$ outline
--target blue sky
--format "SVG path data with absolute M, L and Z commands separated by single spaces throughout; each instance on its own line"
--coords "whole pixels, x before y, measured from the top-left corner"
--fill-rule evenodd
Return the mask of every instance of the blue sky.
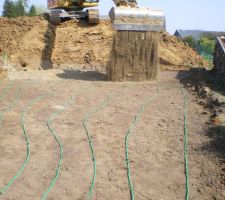
M 167 29 L 170 33 L 174 33 L 175 29 L 196 29 L 218 31 L 225 31 L 225 25 L 224 21 L 225 17 L 225 1 L 223 0 L 165 0 L 139 0 L 139 7 L 149 7 L 161 9 L 165 11 L 167 22 Z M 111 0 L 100 0 L 100 10 L 101 14 L 107 14 L 110 9 L 114 4 Z M 46 0 L 29 0 L 30 4 L 32 3 L 40 5 L 46 5 Z M 5 0 L 0 0 L 0 13 L 2 10 L 2 5 Z

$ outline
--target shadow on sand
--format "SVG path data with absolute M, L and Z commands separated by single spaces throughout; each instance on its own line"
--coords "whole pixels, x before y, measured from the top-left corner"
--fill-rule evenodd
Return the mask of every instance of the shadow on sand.
M 207 144 L 202 147 L 202 150 L 211 153 L 216 154 L 218 156 L 223 158 L 225 162 L 225 126 L 221 125 L 220 126 L 216 126 L 210 127 L 207 131 L 207 135 L 210 139 L 210 140 Z
M 42 60 L 41 65 L 42 69 L 46 70 L 47 69 L 51 69 L 53 68 L 53 64 L 51 59 L 52 57 L 53 50 L 55 42 L 56 34 L 56 26 L 51 24 L 49 20 L 49 18 L 47 14 L 43 16 L 48 23 L 48 25 L 45 33 L 44 36 L 45 40 L 44 38 L 45 45 L 44 49 L 43 49 L 41 58 Z
M 204 84 L 204 86 L 208 87 L 213 91 L 225 96 L 225 84 L 220 81 L 217 76 L 213 70 L 208 70 L 201 68 L 196 68 L 186 71 L 180 71 L 177 76 L 177 79 L 185 86 L 188 84 L 195 87 L 199 86 L 200 84 Z
M 225 95 L 225 85 L 220 82 L 217 78 L 214 72 L 215 71 L 210 71 L 200 68 L 196 68 L 198 69 L 192 69 L 189 71 L 181 71 L 178 73 L 176 78 L 186 87 L 188 84 L 188 87 L 194 87 L 196 88 L 201 85 L 201 86 L 208 87 L 213 91 L 222 94 L 220 95 Z M 225 126 L 221 125 L 214 125 L 207 128 L 205 135 L 210 139 L 209 142 L 201 147 L 202 151 L 216 155 L 225 159 Z
M 82 80 L 89 81 L 106 81 L 106 74 L 100 72 L 94 71 L 88 71 L 72 70 L 64 70 L 63 69 L 64 73 L 58 74 L 57 75 L 59 78 L 66 79 Z

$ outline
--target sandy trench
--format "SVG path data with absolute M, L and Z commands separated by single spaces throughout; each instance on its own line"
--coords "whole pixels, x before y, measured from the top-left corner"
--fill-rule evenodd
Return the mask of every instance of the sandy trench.
M 162 72 L 158 82 L 122 83 L 116 83 L 101 81 L 94 81 L 67 79 L 25 80 L 27 79 L 4 81 L 0 86 L 2 92 L 8 82 L 13 82 L 7 97 L 0 102 L 1 110 L 5 108 L 13 99 L 18 88 L 22 86 L 22 95 L 16 107 L 11 111 L 5 114 L 1 125 L 0 144 L 0 188 L 2 188 L 15 173 L 21 165 L 26 155 L 26 147 L 19 120 L 21 111 L 31 99 L 50 92 L 52 94 L 36 105 L 26 114 L 25 123 L 30 141 L 31 149 L 31 159 L 24 171 L 5 194 L 0 197 L 5 200 L 14 200 L 18 199 L 29 200 L 41 199 L 42 195 L 47 189 L 55 173 L 59 155 L 59 149 L 47 128 L 46 123 L 50 114 L 58 109 L 62 109 L 62 105 L 72 94 L 81 92 L 75 100 L 74 104 L 54 120 L 53 125 L 62 142 L 64 149 L 63 163 L 58 181 L 48 197 L 49 200 L 74 199 L 81 200 L 86 198 L 92 175 L 92 164 L 88 142 L 82 124 L 83 115 L 100 104 L 107 95 L 115 91 L 120 91 L 114 94 L 106 107 L 91 117 L 89 125 L 96 155 L 97 165 L 97 176 L 93 198 L 95 200 L 129 199 L 129 192 L 126 171 L 124 150 L 124 140 L 126 132 L 140 106 L 147 97 L 155 95 L 158 86 L 160 91 L 158 98 L 148 104 L 138 124 L 134 129 L 129 141 L 129 147 L 132 175 L 132 181 L 134 185 L 136 199 L 151 199 L 155 200 L 162 199 L 184 199 L 185 193 L 185 183 L 183 153 L 183 98 L 179 88 L 170 87 L 164 88 L 160 85 L 172 85 L 181 86 L 177 72 Z M 214 156 L 203 150 L 205 145 L 210 142 L 205 133 L 206 123 L 209 118 L 208 114 L 203 114 L 204 110 L 201 106 L 197 104 L 194 96 L 189 95 L 188 119 L 189 139 L 190 185 L 190 199 L 224 199 L 224 185 L 220 183 L 218 178 L 220 171 L 219 166 L 215 163 Z M 30 72 L 26 72 L 28 78 Z

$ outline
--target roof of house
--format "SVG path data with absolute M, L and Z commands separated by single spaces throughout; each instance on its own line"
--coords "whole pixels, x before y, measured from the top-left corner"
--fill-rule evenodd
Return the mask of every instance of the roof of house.
M 191 36 L 196 39 L 200 39 L 204 34 L 206 35 L 210 35 L 214 37 L 216 37 L 220 36 L 225 35 L 225 32 L 210 31 L 198 30 L 183 30 L 179 29 L 173 34 L 176 36 L 178 36 L 184 38 L 188 36 Z

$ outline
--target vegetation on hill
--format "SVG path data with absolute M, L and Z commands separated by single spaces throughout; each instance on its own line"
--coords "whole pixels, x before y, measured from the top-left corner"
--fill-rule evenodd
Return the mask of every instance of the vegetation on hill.
M 210 36 L 210 37 L 206 35 L 207 36 L 203 36 L 198 40 L 197 40 L 191 36 L 188 36 L 183 39 L 184 42 L 189 43 L 187 44 L 199 53 L 199 54 L 212 63 L 213 59 L 213 55 L 215 47 L 216 42 L 216 38 Z
M 35 6 L 33 4 L 29 9 L 28 7 L 27 0 L 19 0 L 15 1 L 11 0 L 6 0 L 4 1 L 3 10 L 3 17 L 13 18 L 15 17 L 28 15 L 29 16 L 33 16 L 37 15 L 37 11 Z

